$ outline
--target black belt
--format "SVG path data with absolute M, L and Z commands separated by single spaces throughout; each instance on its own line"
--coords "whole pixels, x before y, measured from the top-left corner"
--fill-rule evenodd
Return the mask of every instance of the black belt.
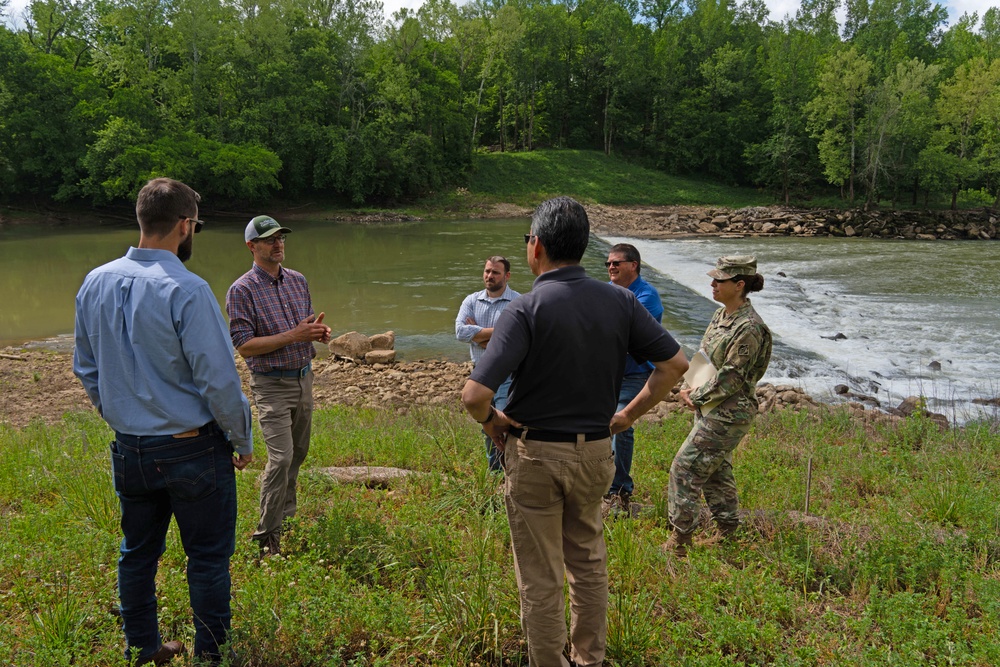
M 509 432 L 516 437 L 521 438 L 523 433 L 527 433 L 529 437 L 524 439 L 546 442 L 576 442 L 578 435 L 583 435 L 584 441 L 592 441 L 610 438 L 611 434 L 609 429 L 604 429 L 600 431 L 580 434 L 555 432 L 528 428 L 509 427 Z
M 255 372 L 254 374 L 260 376 L 282 378 L 300 378 L 305 376 L 311 369 L 311 362 L 299 369 L 285 370 L 274 370 L 266 372 Z

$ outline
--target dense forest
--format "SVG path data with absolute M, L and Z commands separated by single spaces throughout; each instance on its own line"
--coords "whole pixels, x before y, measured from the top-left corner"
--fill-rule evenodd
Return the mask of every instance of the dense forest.
M 849 202 L 921 206 L 929 202 L 996 206 L 1000 201 L 1000 9 L 964 16 L 949 27 L 944 7 L 920 0 L 805 0 L 794 18 L 772 22 L 762 0 L 474 0 L 459 6 L 448 0 L 428 0 L 417 12 L 402 10 L 386 20 L 376 0 L 33 0 L 15 30 L 0 27 L 0 196 L 103 203 L 130 198 L 150 175 L 169 175 L 189 182 L 205 195 L 231 201 L 324 194 L 357 203 L 398 201 L 464 182 L 476 150 L 515 151 L 565 147 L 599 149 L 657 169 L 768 189 L 783 200 L 833 185 Z

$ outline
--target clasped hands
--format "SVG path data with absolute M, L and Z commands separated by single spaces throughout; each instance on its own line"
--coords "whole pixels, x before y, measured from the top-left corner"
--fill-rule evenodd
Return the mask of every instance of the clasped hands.
M 296 342 L 315 341 L 323 343 L 328 343 L 331 335 L 331 328 L 322 322 L 326 312 L 322 312 L 318 315 L 311 315 L 303 320 L 294 328 L 288 331 L 289 336 Z

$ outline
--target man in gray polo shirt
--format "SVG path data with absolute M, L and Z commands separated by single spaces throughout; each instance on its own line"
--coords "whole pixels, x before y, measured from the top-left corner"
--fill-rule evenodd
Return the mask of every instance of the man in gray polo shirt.
M 581 204 L 562 196 L 542 203 L 533 215 L 530 234 L 525 235 L 528 263 L 536 277 L 532 290 L 511 303 L 496 322 L 490 344 L 462 390 L 463 405 L 505 454 L 505 497 L 521 603 L 521 625 L 527 641 L 529 661 L 535 667 L 569 667 L 563 653 L 567 639 L 563 595 L 564 572 L 569 571 L 571 607 L 571 658 L 578 667 L 602 664 L 605 656 L 607 628 L 607 560 L 600 503 L 615 474 L 610 435 L 623 431 L 664 397 L 689 367 L 678 344 L 630 292 L 588 277 L 579 264 L 589 241 L 589 221 Z M 655 365 L 647 384 L 623 410 L 615 412 L 627 354 Z M 499 411 L 490 404 L 495 391 L 510 374 L 514 374 L 506 411 Z

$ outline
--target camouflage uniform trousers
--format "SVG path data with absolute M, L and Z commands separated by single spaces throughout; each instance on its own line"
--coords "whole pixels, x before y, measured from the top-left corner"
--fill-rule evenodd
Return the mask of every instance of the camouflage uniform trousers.
M 700 499 L 703 492 L 713 517 L 719 524 L 735 524 L 739 522 L 738 515 L 739 504 L 732 464 L 732 452 L 750 429 L 750 423 L 734 424 L 709 418 L 696 419 L 694 426 L 675 456 L 670 470 L 668 494 L 669 519 L 677 532 L 687 535 L 697 529 L 700 513 Z

